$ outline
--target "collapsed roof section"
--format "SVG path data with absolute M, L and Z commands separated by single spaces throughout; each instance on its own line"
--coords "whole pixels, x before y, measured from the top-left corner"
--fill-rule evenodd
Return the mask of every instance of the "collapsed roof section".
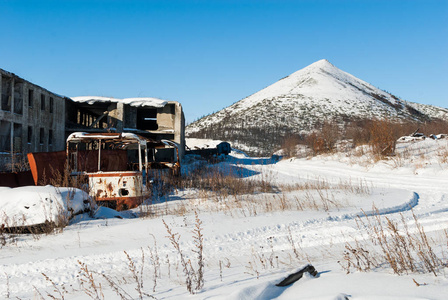
M 131 132 L 152 140 L 168 140 L 177 143 L 180 147 L 180 157 L 183 157 L 185 145 L 185 122 L 181 104 L 177 102 L 148 97 L 119 99 L 111 97 L 91 96 L 83 96 L 81 97 L 73 97 L 67 103 L 66 117 L 67 123 L 66 131 L 67 136 L 72 133 L 77 131 L 90 132 L 107 132 L 112 133 Z

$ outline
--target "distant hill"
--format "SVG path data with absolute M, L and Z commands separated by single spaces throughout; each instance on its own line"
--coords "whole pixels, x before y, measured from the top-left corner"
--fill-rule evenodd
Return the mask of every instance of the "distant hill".
M 305 134 L 316 128 L 325 121 L 333 121 L 340 125 L 350 121 L 375 118 L 380 119 L 418 121 L 428 121 L 436 119 L 448 119 L 448 109 L 405 101 L 339 69 L 326 60 L 320 60 L 280 80 L 266 88 L 218 112 L 204 117 L 188 126 L 185 133 L 190 137 L 213 138 L 228 141 L 240 148 L 254 154 L 268 155 L 274 151 L 284 138 L 292 134 Z

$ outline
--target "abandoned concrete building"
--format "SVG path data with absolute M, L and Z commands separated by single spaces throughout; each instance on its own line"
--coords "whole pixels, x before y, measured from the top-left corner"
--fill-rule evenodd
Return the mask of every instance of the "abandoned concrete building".
M 107 97 L 87 96 L 85 97 L 73 97 L 70 102 L 67 102 L 66 127 L 66 132 L 69 134 L 76 131 L 93 132 L 128 132 L 135 133 L 153 140 L 169 140 L 178 144 L 180 158 L 184 157 L 185 147 L 185 118 L 180 103 L 173 101 L 169 101 L 153 98 L 135 98 L 119 99 Z M 161 156 L 162 152 L 171 152 L 169 151 L 159 151 Z M 166 153 L 164 156 L 173 154 Z
M 63 150 L 65 146 L 65 103 L 68 98 L 58 95 L 25 80 L 12 73 L 0 69 L 0 92 L 1 96 L 0 111 L 0 153 L 7 156 L 14 153 L 23 154 L 30 152 L 43 152 Z
M 30 152 L 39 152 L 60 151 L 65 149 L 67 136 L 75 131 L 94 132 L 132 132 L 154 140 L 166 139 L 178 144 L 180 160 L 183 156 L 185 150 L 185 120 L 182 108 L 179 102 L 162 100 L 154 98 L 135 98 L 121 99 L 102 97 L 78 97 L 70 98 L 58 95 L 21 78 L 14 74 L 0 69 L 0 93 L 1 97 L 0 110 L 0 165 L 9 162 L 17 156 L 22 156 Z M 164 153 L 164 157 L 170 153 Z

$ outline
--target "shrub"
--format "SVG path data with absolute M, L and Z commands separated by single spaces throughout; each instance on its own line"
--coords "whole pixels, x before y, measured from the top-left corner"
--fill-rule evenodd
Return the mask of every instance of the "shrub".
M 369 128 L 369 132 L 370 138 L 368 143 L 372 152 L 376 156 L 381 157 L 393 154 L 395 151 L 397 136 L 396 130 L 392 122 L 384 120 L 376 120 L 371 122 Z
M 336 142 L 341 138 L 339 128 L 337 124 L 333 122 L 324 122 L 319 131 L 311 133 L 306 139 L 306 143 L 313 153 L 313 154 L 317 155 L 318 154 L 332 152 L 335 148 Z

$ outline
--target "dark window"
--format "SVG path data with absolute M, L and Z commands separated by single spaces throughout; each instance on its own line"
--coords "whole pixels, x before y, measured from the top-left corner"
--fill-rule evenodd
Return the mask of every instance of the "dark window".
M 11 149 L 11 122 L 4 121 L 0 120 L 0 152 L 4 152 L 12 150 Z
M 40 137 L 39 141 L 41 141 L 38 143 L 43 144 L 44 144 L 44 128 L 40 128 Z
M 22 149 L 22 125 L 17 123 L 14 123 L 13 130 L 13 136 L 14 152 L 20 152 Z
M 139 109 L 137 112 L 137 128 L 143 130 L 156 130 L 158 129 L 157 118 L 157 109 Z
M 28 105 L 29 107 L 33 107 L 34 93 L 35 92 L 31 89 L 29 89 L 28 94 Z
M 54 100 L 53 97 L 48 98 L 50 99 L 49 102 L 50 107 L 49 110 L 50 108 L 50 113 L 53 113 Z
M 48 143 L 50 145 L 52 145 L 53 137 L 53 130 L 49 130 Z
M 14 85 L 14 113 L 18 114 L 22 114 L 23 110 L 23 86 L 23 82 L 21 82 L 17 80 Z
M 32 136 L 33 132 L 32 131 L 32 127 L 30 126 L 28 126 L 27 142 L 29 144 L 31 144 L 32 140 Z
M 1 85 L 2 85 L 1 92 L 1 109 L 5 111 L 11 111 L 11 102 L 12 96 L 11 92 L 12 84 L 12 79 L 9 77 L 2 76 Z
M 41 110 L 45 110 L 45 95 L 43 94 L 41 94 Z

